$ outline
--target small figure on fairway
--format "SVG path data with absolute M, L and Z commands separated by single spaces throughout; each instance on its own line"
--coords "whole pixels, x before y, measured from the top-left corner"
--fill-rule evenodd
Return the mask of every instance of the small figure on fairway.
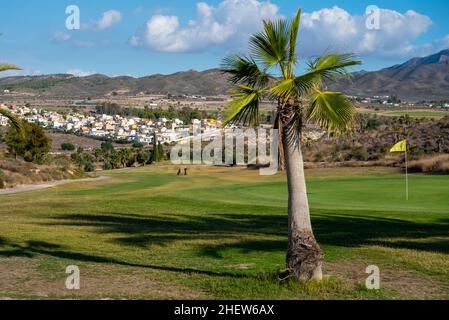
M 184 167 L 184 175 L 187 176 L 188 174 L 188 168 L 186 167 Z
M 181 168 L 178 168 L 177 175 L 178 176 L 182 175 L 181 174 Z

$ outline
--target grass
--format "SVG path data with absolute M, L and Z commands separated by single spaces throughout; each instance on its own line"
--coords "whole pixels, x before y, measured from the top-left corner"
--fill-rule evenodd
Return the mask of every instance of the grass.
M 232 168 L 191 167 L 188 177 L 176 177 L 176 168 L 168 166 L 151 167 L 108 172 L 112 179 L 86 183 L 76 183 L 50 189 L 0 197 L 0 297 L 25 298 L 102 298 L 195 299 L 199 298 L 268 299 L 392 299 L 412 298 L 439 299 L 449 298 L 449 176 L 411 175 L 411 201 L 404 201 L 404 176 L 389 169 L 358 168 L 320 169 L 307 172 L 312 218 L 316 236 L 326 254 L 325 272 L 326 280 L 321 283 L 300 284 L 290 280 L 279 281 L 279 275 L 284 266 L 287 229 L 286 205 L 287 193 L 284 174 L 269 177 L 259 176 L 257 171 Z M 365 267 L 373 264 L 380 267 L 382 290 L 372 291 L 364 289 Z M 81 272 L 81 291 L 67 291 L 64 286 L 66 265 L 79 265 Z
M 378 114 L 387 116 L 391 116 L 400 117 L 408 115 L 413 118 L 427 118 L 440 119 L 448 115 L 448 112 L 442 111 L 408 111 L 410 112 L 402 111 L 388 111 L 390 112 L 386 112 L 376 113 Z

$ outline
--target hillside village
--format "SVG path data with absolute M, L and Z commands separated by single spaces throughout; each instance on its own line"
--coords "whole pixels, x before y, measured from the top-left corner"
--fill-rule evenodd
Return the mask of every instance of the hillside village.
M 23 106 L 10 108 L 12 113 L 25 120 L 32 123 L 36 123 L 43 128 L 61 132 L 91 137 L 104 140 L 130 142 L 138 142 L 145 145 L 153 144 L 155 132 L 159 143 L 172 143 L 181 139 L 193 131 L 193 128 L 200 128 L 204 135 L 213 135 L 216 130 L 221 127 L 221 121 L 213 119 L 194 119 L 189 123 L 185 123 L 179 119 L 174 119 L 160 118 L 155 121 L 148 119 L 144 119 L 137 117 L 126 117 L 118 115 L 109 115 L 92 113 L 88 115 L 76 112 L 71 112 L 66 114 Z M 0 116 L 0 126 L 7 126 L 9 122 L 7 118 Z M 7 108 L 7 105 L 1 105 L 0 108 Z

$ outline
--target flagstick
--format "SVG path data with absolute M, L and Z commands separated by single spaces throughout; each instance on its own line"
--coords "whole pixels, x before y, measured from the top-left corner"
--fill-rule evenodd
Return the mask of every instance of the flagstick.
M 405 159 L 406 175 L 406 199 L 408 202 L 409 198 L 409 194 L 408 179 L 408 169 L 407 152 L 407 146 L 406 144 L 405 155 Z
M 408 144 L 408 140 L 406 140 L 405 147 L 405 157 L 406 175 L 406 199 L 408 202 L 409 198 L 409 194 L 408 177 L 408 165 L 407 154 Z M 409 106 L 407 102 L 406 107 L 406 114 L 409 115 Z M 408 133 L 406 136 L 406 139 L 408 139 Z M 407 121 L 406 124 L 407 126 Z

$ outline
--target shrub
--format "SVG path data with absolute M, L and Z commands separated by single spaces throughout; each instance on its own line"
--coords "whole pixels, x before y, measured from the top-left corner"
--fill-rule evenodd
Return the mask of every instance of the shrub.
M 449 173 L 449 155 L 437 155 L 439 156 L 421 158 L 423 159 L 410 162 L 409 166 L 409 170 L 412 172 L 435 173 Z
M 112 143 L 107 141 L 101 144 L 101 149 L 106 152 L 113 151 L 114 149 L 114 147 Z
M 379 126 L 383 124 L 382 120 L 378 118 L 371 118 L 373 119 L 369 119 L 366 126 L 367 129 L 375 129 L 379 127 Z
M 315 159 L 314 157 L 315 162 L 322 162 L 324 160 L 325 156 L 324 152 L 322 151 L 317 152 L 315 155 Z
M 96 168 L 96 166 L 91 162 L 89 162 L 85 164 L 84 167 L 84 171 L 87 172 L 94 172 Z
M 113 169 L 113 165 L 108 161 L 104 161 L 103 165 L 103 169 L 106 170 L 111 170 Z
M 151 160 L 152 156 L 151 152 L 147 150 L 141 150 L 137 155 L 137 159 L 136 159 L 139 164 L 144 165 L 148 163 Z
M 68 142 L 66 142 L 61 144 L 61 150 L 66 151 L 74 151 L 76 147 L 72 143 Z
M 351 150 L 350 153 L 351 158 L 356 160 L 363 161 L 367 161 L 369 158 L 369 153 L 362 145 L 361 147 L 357 147 Z
M 137 141 L 134 141 L 132 147 L 137 149 L 141 149 L 143 148 L 143 144 Z

